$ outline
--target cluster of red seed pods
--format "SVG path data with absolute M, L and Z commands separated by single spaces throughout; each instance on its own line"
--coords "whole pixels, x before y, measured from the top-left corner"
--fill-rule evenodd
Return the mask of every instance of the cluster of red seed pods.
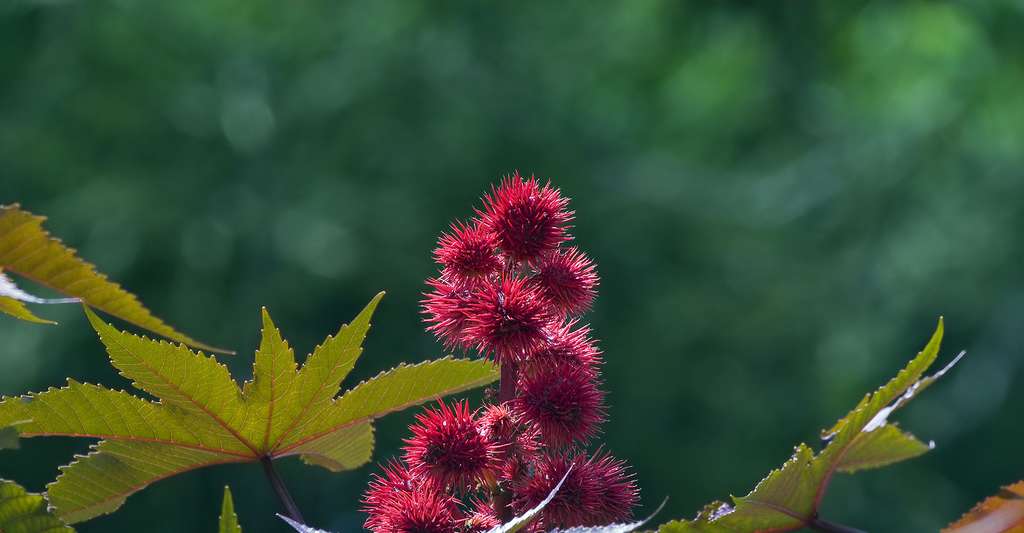
M 422 303 L 427 327 L 448 348 L 477 352 L 501 365 L 500 391 L 492 403 L 473 411 L 465 401 L 424 409 L 410 429 L 402 460 L 393 461 L 374 477 L 364 497 L 367 528 L 378 533 L 465 533 L 485 531 L 540 503 L 564 476 L 564 484 L 529 530 L 602 525 L 627 519 L 638 500 L 638 489 L 624 462 L 602 452 L 588 453 L 587 448 L 605 418 L 604 395 L 600 387 L 601 353 L 579 316 L 591 307 L 599 280 L 591 259 L 569 243 L 573 213 L 558 189 L 515 174 L 506 178 L 483 199 L 483 207 L 470 222 L 456 222 L 441 238 L 433 256 L 441 268 L 438 277 L 426 281 L 430 288 Z

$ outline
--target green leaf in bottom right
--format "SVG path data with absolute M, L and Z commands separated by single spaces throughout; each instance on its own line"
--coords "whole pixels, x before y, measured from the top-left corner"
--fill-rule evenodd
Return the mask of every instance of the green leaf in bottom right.
M 944 329 L 941 317 L 936 330 L 922 351 L 886 385 L 864 397 L 855 408 L 821 436 L 828 443 L 816 455 L 807 444 L 800 444 L 786 463 L 766 477 L 746 496 L 732 498 L 732 503 L 716 502 L 709 504 L 692 520 L 677 520 L 661 525 L 658 533 L 734 533 L 767 532 L 778 533 L 806 528 L 819 529 L 832 526 L 818 516 L 818 510 L 834 474 L 838 472 L 847 473 L 884 466 L 921 455 L 933 447 L 932 443 L 926 444 L 887 420 L 890 414 L 907 403 L 949 370 L 962 357 L 962 353 L 934 375 L 923 376 L 937 358 Z

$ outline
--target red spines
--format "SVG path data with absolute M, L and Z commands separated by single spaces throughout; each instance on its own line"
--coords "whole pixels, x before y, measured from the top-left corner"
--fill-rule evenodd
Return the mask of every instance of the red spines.
M 639 500 L 639 490 L 633 475 L 624 461 L 617 459 L 606 453 L 601 452 L 590 457 L 587 463 L 592 474 L 597 480 L 597 484 L 601 489 L 597 499 L 598 505 L 591 523 L 607 524 L 628 519 Z
M 483 532 L 501 525 L 501 521 L 496 515 L 492 505 L 488 502 L 484 500 L 476 500 L 470 506 L 472 511 L 462 524 L 464 529 L 468 533 L 472 533 Z
M 470 489 L 477 483 L 493 479 L 498 463 L 498 447 L 481 433 L 466 401 L 454 403 L 454 409 L 440 401 L 437 409 L 426 409 L 416 417 L 417 423 L 411 426 L 412 436 L 405 440 L 404 457 L 412 473 L 420 475 L 442 487 L 450 487 L 460 492 Z
M 538 289 L 521 278 L 505 277 L 484 283 L 475 293 L 475 297 L 470 304 L 463 336 L 464 341 L 472 344 L 482 353 L 492 355 L 498 363 L 518 361 L 544 346 L 548 337 L 548 331 L 554 320 L 550 307 Z
M 557 327 L 549 328 L 550 336 L 547 343 L 541 348 L 531 352 L 526 360 L 526 366 L 528 370 L 544 366 L 565 365 L 591 370 L 596 374 L 597 368 L 601 362 L 600 351 L 590 338 L 590 328 L 586 325 L 578 327 L 576 320 L 570 320 Z
M 382 467 L 383 474 L 374 474 L 364 495 L 363 500 L 367 510 L 385 506 L 395 497 L 396 493 L 413 491 L 414 487 L 411 475 L 405 465 L 393 460 Z M 377 521 L 378 516 L 372 516 L 367 522 L 368 528 Z
M 562 364 L 541 367 L 521 375 L 518 385 L 519 393 L 512 403 L 517 412 L 521 413 L 525 419 L 533 422 L 540 430 L 542 441 L 554 446 L 565 446 L 575 442 L 584 443 L 596 434 L 605 417 L 604 397 L 591 370 L 587 368 Z
M 363 499 L 368 513 L 367 528 L 376 532 L 477 533 L 541 502 L 573 464 L 565 484 L 530 531 L 581 525 L 602 525 L 627 519 L 638 500 L 638 489 L 624 463 L 603 453 L 587 456 L 584 449 L 605 420 L 604 394 L 599 387 L 601 352 L 578 317 L 592 306 L 599 281 L 594 263 L 579 249 L 565 245 L 573 215 L 559 189 L 516 174 L 505 178 L 483 198 L 484 207 L 469 222 L 456 222 L 440 237 L 433 257 L 440 267 L 437 277 L 426 280 L 429 288 L 421 303 L 427 329 L 447 347 L 476 352 L 503 366 L 502 403 L 493 403 L 474 413 L 465 401 L 427 409 L 418 416 L 404 447 L 404 462 L 392 462 L 373 478 Z
M 562 196 L 559 190 L 551 187 L 549 183 L 541 186 L 533 175 L 525 181 L 516 171 L 512 177 L 507 177 L 484 198 L 485 209 L 480 214 L 484 225 L 492 231 L 503 251 L 514 261 L 534 262 L 543 253 L 554 249 L 571 238 L 567 233 L 567 224 L 573 220 L 573 212 L 567 209 L 568 199 Z
M 494 233 L 475 222 L 467 225 L 460 222 L 451 224 L 450 233 L 443 233 L 434 252 L 435 261 L 442 265 L 446 277 L 454 281 L 471 281 L 481 279 L 497 272 L 503 264 L 496 252 L 497 242 Z
M 376 511 L 380 515 L 380 522 L 373 528 L 367 523 L 366 527 L 374 531 L 385 533 L 459 533 L 462 517 L 456 499 L 427 485 L 415 491 L 400 493 L 393 498 L 389 505 Z
M 569 315 L 577 315 L 587 310 L 594 300 L 599 279 L 593 262 L 575 247 L 570 247 L 565 249 L 555 250 L 542 256 L 536 266 L 536 273 L 532 279 L 542 290 L 545 296 L 562 312 Z
M 565 480 L 553 499 L 542 511 L 540 523 L 544 529 L 556 527 L 592 526 L 605 525 L 627 519 L 640 497 L 635 481 L 626 469 L 624 462 L 602 453 L 589 457 L 584 454 L 574 455 L 558 453 L 543 456 L 535 463 L 533 475 L 516 490 L 515 507 L 521 512 L 533 507 L 543 501 L 565 475 Z
M 374 475 L 363 498 L 364 508 L 369 515 L 364 525 L 368 529 L 381 533 L 406 533 L 417 531 L 432 533 L 453 533 L 457 531 L 455 525 L 460 516 L 457 501 L 434 485 L 415 475 L 403 464 L 395 461 L 383 467 L 383 475 Z
M 473 300 L 473 293 L 469 288 L 451 283 L 443 279 L 433 278 L 426 281 L 433 290 L 425 295 L 421 304 L 425 322 L 429 325 L 426 329 L 437 337 L 447 349 L 460 348 L 466 347 L 464 332 L 469 316 L 470 307 Z
M 498 448 L 501 465 L 500 470 L 500 478 L 504 480 L 515 480 L 525 467 L 528 460 L 536 455 L 540 448 L 540 433 L 534 424 L 528 423 L 507 404 L 493 404 L 486 407 L 478 419 L 478 423 L 481 433 Z

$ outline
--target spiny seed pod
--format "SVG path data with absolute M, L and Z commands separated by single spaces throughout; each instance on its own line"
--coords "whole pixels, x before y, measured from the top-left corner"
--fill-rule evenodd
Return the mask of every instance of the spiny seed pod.
M 483 199 L 485 208 L 480 214 L 483 224 L 493 232 L 502 251 L 515 261 L 532 262 L 538 259 L 543 253 L 553 249 L 570 238 L 566 231 L 567 225 L 573 218 L 573 212 L 567 210 L 568 199 L 561 196 L 560 191 L 546 183 L 542 188 L 534 176 L 525 181 L 516 171 L 512 177 L 507 177 Z
M 601 489 L 597 508 L 592 521 L 603 524 L 616 522 L 629 518 L 633 509 L 639 501 L 639 491 L 633 474 L 629 472 L 625 462 L 615 458 L 605 452 L 588 458 L 585 470 L 589 469 L 597 480 L 597 484 Z
M 536 287 L 519 278 L 502 278 L 502 279 L 484 283 L 469 302 L 463 337 L 465 341 L 473 343 L 480 352 L 491 355 L 498 363 L 515 362 L 543 346 L 548 336 L 548 328 L 554 323 L 550 307 Z
M 382 467 L 382 474 L 374 474 L 363 497 L 364 508 L 369 512 L 386 505 L 399 493 L 413 491 L 417 484 L 413 480 L 412 475 L 406 466 L 400 462 L 393 460 Z M 372 522 L 368 521 L 368 527 Z
M 443 268 L 446 277 L 458 285 L 463 285 L 480 279 L 497 272 L 503 266 L 496 252 L 497 242 L 493 232 L 481 227 L 478 221 L 470 224 L 453 223 L 449 233 L 443 233 L 434 252 L 435 259 Z
M 497 517 L 493 508 L 488 502 L 481 500 L 476 500 L 471 505 L 472 511 L 463 523 L 463 529 L 469 533 L 483 532 L 502 525 L 500 519 Z
M 468 346 L 465 340 L 465 328 L 467 324 L 473 296 L 471 290 L 464 286 L 460 286 L 441 279 L 432 278 L 427 280 L 427 284 L 432 287 L 432 291 L 424 295 L 421 305 L 424 321 L 428 324 L 427 331 L 433 333 L 447 349 L 464 348 Z
M 564 475 L 566 480 L 550 502 L 541 513 L 542 531 L 555 527 L 596 526 L 623 521 L 630 517 L 632 508 L 638 503 L 639 493 L 635 481 L 623 462 L 608 455 L 599 453 L 591 458 L 584 455 L 555 454 L 541 457 L 535 464 L 533 474 L 526 483 L 516 489 L 515 506 L 520 512 L 533 507 L 543 501 Z
M 519 394 L 513 401 L 514 408 L 527 420 L 535 424 L 541 432 L 542 441 L 551 446 L 566 446 L 575 441 L 585 442 L 596 434 L 605 417 L 603 395 L 592 372 L 585 368 L 567 365 L 553 365 L 522 374 L 519 381 Z
M 482 435 L 466 401 L 459 401 L 451 408 L 441 401 L 436 409 L 427 409 L 416 416 L 417 423 L 410 427 L 413 436 L 405 440 L 404 457 L 412 473 L 421 475 L 443 487 L 451 487 L 459 491 L 468 489 L 476 482 L 493 480 L 494 472 L 498 467 L 497 447 Z
M 368 517 L 364 524 L 365 528 L 378 533 L 391 533 L 421 531 L 435 533 L 453 533 L 457 531 L 452 525 L 460 516 L 457 500 L 440 490 L 436 484 L 428 483 L 421 477 L 416 476 L 403 464 L 396 460 L 383 467 L 383 475 L 374 475 L 363 499 Z
M 571 320 L 555 328 L 551 328 L 548 342 L 541 348 L 530 353 L 527 359 L 528 365 L 524 370 L 529 371 L 536 368 L 557 365 L 575 366 L 593 371 L 595 375 L 601 360 L 600 351 L 590 338 L 590 327 L 586 325 L 577 328 L 577 320 Z
M 367 520 L 365 527 L 376 533 L 460 533 L 459 524 L 463 518 L 455 498 L 442 492 L 429 484 L 421 486 L 417 491 L 397 493 L 386 506 L 378 507 L 371 511 L 371 519 Z
M 517 478 L 527 460 L 537 454 L 540 448 L 539 433 L 535 426 L 524 422 L 520 414 L 511 409 L 510 404 L 489 404 L 478 418 L 478 423 L 481 433 L 498 448 L 498 453 L 500 461 L 500 479 L 511 481 Z
M 532 278 L 541 288 L 547 298 L 564 313 L 570 315 L 577 315 L 587 310 L 594 300 L 599 279 L 593 262 L 575 247 L 556 250 L 543 255 L 536 265 L 536 273 Z

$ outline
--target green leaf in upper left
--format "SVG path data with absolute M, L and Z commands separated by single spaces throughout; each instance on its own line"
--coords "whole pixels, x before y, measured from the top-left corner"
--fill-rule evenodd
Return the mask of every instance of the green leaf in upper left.
M 216 464 L 253 462 L 297 455 L 307 462 L 337 471 L 355 468 L 370 460 L 374 444 L 372 421 L 388 413 L 497 380 L 496 366 L 486 361 L 446 358 L 393 369 L 352 388 L 349 392 L 337 398 L 342 381 L 355 366 L 381 292 L 351 322 L 314 349 L 301 367 L 266 311 L 262 311 L 262 337 L 255 359 L 253 380 L 239 387 L 226 368 L 211 357 L 178 344 L 156 341 L 117 330 L 86 309 L 89 318 L 106 348 L 112 365 L 138 389 L 160 400 L 156 403 L 125 392 L 69 380 L 67 387 L 0 401 L 0 427 L 16 424 L 21 437 L 66 436 L 102 439 L 89 454 L 62 468 L 62 474 L 48 486 L 48 497 L 57 515 L 70 524 L 116 510 L 129 495 L 146 487 L 149 483 L 187 471 Z
M 210 351 L 225 353 L 231 352 L 204 344 L 178 331 L 150 312 L 136 297 L 98 271 L 93 265 L 78 257 L 76 251 L 52 236 L 42 227 L 45 217 L 35 215 L 14 205 L 0 205 L 0 311 L 19 319 L 39 323 L 54 323 L 34 315 L 23 303 L 55 303 L 59 301 L 38 298 L 18 289 L 2 272 L 6 270 L 62 293 L 95 308 L 166 338 Z

